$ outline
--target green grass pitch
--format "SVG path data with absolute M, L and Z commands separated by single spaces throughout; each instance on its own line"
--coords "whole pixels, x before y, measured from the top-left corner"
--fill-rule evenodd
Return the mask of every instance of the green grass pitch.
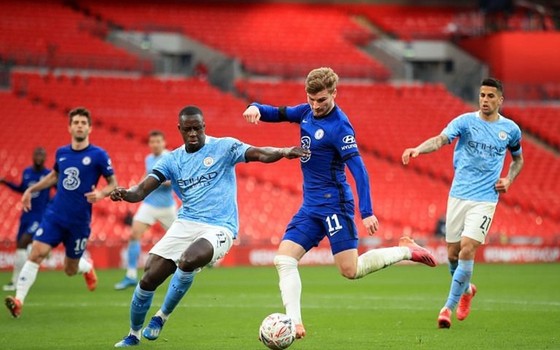
M 454 320 L 450 330 L 439 330 L 436 326 L 436 316 L 446 298 L 450 281 L 446 265 L 433 269 L 421 266 L 395 266 L 357 281 L 348 281 L 339 276 L 334 267 L 301 267 L 303 286 L 303 314 L 308 334 L 306 338 L 293 344 L 291 350 L 329 349 L 469 349 L 560 349 L 560 264 L 524 265 L 475 265 L 474 281 L 480 287 L 470 317 L 462 322 Z M 41 272 L 26 301 L 22 317 L 13 320 L 5 310 L 0 316 L 0 349 L 109 349 L 127 333 L 129 305 L 132 290 L 114 291 L 111 286 L 122 277 L 122 271 L 98 271 L 100 283 L 95 293 L 88 292 L 81 277 L 68 278 L 61 272 Z M 257 339 L 258 328 L 262 319 L 269 313 L 283 311 L 277 286 L 276 271 L 270 267 L 256 268 L 222 268 L 206 269 L 196 277 L 193 287 L 172 316 L 156 342 L 142 341 L 138 349 L 266 349 Z M 161 303 L 166 290 L 166 283 L 158 291 L 148 317 L 154 313 Z M 7 281 L 10 275 L 6 272 L 0 274 L 1 281 Z

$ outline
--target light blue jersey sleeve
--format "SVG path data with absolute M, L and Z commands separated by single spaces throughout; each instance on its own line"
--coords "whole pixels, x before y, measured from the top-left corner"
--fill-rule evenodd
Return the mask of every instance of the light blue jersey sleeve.
M 442 132 L 442 134 L 446 135 L 448 139 L 449 143 L 452 143 L 455 138 L 460 137 L 463 131 L 466 127 L 465 116 L 467 115 L 462 115 L 452 120 Z
M 162 185 L 151 193 L 145 198 L 144 202 L 154 207 L 159 208 L 166 208 L 175 206 L 175 202 L 172 194 L 173 190 L 171 186 Z M 169 152 L 166 151 L 158 156 L 156 156 L 153 154 L 148 155 L 145 159 L 145 165 L 147 174 L 151 173 L 155 165 L 163 156 Z

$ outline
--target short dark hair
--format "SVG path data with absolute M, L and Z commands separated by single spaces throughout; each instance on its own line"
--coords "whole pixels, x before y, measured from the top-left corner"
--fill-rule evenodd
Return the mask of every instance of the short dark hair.
M 161 136 L 164 140 L 165 138 L 165 134 L 160 130 L 151 130 L 148 135 L 148 139 L 149 138 L 157 136 Z
M 73 109 L 68 113 L 69 119 L 69 124 L 71 124 L 74 116 L 83 116 L 87 118 L 88 122 L 88 123 L 91 127 L 92 122 L 91 115 L 89 110 L 83 107 L 78 107 Z
M 47 154 L 46 153 L 46 149 L 44 147 L 40 146 L 36 147 L 33 151 L 34 154 L 39 153 Z
M 492 78 L 490 77 L 485 79 L 481 82 L 481 86 L 486 86 L 495 87 L 503 96 L 503 85 L 501 81 L 495 78 Z
M 200 108 L 196 106 L 192 105 L 191 105 L 184 107 L 179 113 L 179 118 L 181 118 L 183 116 L 188 116 L 199 115 L 203 118 L 203 114 Z

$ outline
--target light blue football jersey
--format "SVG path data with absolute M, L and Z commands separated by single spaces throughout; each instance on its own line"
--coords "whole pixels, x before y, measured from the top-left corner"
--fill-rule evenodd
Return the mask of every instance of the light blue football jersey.
M 188 153 L 182 146 L 164 155 L 154 167 L 151 175 L 161 182 L 171 180 L 173 186 L 179 190 L 182 203 L 177 218 L 224 227 L 230 230 L 236 238 L 238 230 L 237 188 L 235 171 L 234 167 L 238 163 L 246 161 L 245 154 L 250 145 L 245 144 L 234 138 L 218 138 L 206 136 L 205 144 L 198 152 Z
M 455 173 L 450 192 L 450 196 L 460 199 L 476 201 L 493 202 L 498 202 L 498 193 L 494 187 L 500 176 L 504 163 L 507 149 L 514 155 L 522 154 L 521 141 L 521 131 L 515 122 L 499 114 L 499 119 L 493 122 L 489 122 L 482 119 L 478 111 L 461 115 L 450 122 L 442 133 L 447 136 L 450 142 L 459 137 L 454 152 L 454 167 Z
M 159 208 L 163 208 L 175 206 L 175 204 L 172 193 L 172 186 L 164 186 L 162 185 L 147 196 L 144 200 L 144 202 L 154 207 Z M 169 150 L 164 150 L 164 152 L 158 156 L 151 154 L 145 157 L 145 161 L 146 173 L 149 174 L 151 173 L 153 168 L 158 161 L 162 158 L 164 154 L 169 153 Z

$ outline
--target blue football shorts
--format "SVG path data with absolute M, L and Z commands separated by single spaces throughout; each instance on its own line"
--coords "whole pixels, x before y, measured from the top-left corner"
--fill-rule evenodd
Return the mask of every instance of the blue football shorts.
M 287 227 L 283 240 L 289 240 L 299 244 L 307 251 L 314 247 L 316 247 L 325 236 L 329 239 L 333 255 L 346 250 L 358 248 L 358 233 L 354 221 L 354 206 L 353 202 L 347 202 L 341 203 L 339 207 L 306 207 L 302 206 L 292 219 Z
M 39 227 L 40 225 L 40 219 L 34 218 L 21 219 L 17 234 L 17 242 L 21 239 L 24 234 L 30 235 L 34 235 L 34 234 Z
M 34 235 L 34 240 L 36 240 L 48 244 L 54 248 L 61 243 L 65 246 L 66 257 L 73 259 L 79 259 L 84 253 L 91 230 L 89 224 L 77 224 L 64 222 L 47 214 L 43 216 L 43 220 Z

